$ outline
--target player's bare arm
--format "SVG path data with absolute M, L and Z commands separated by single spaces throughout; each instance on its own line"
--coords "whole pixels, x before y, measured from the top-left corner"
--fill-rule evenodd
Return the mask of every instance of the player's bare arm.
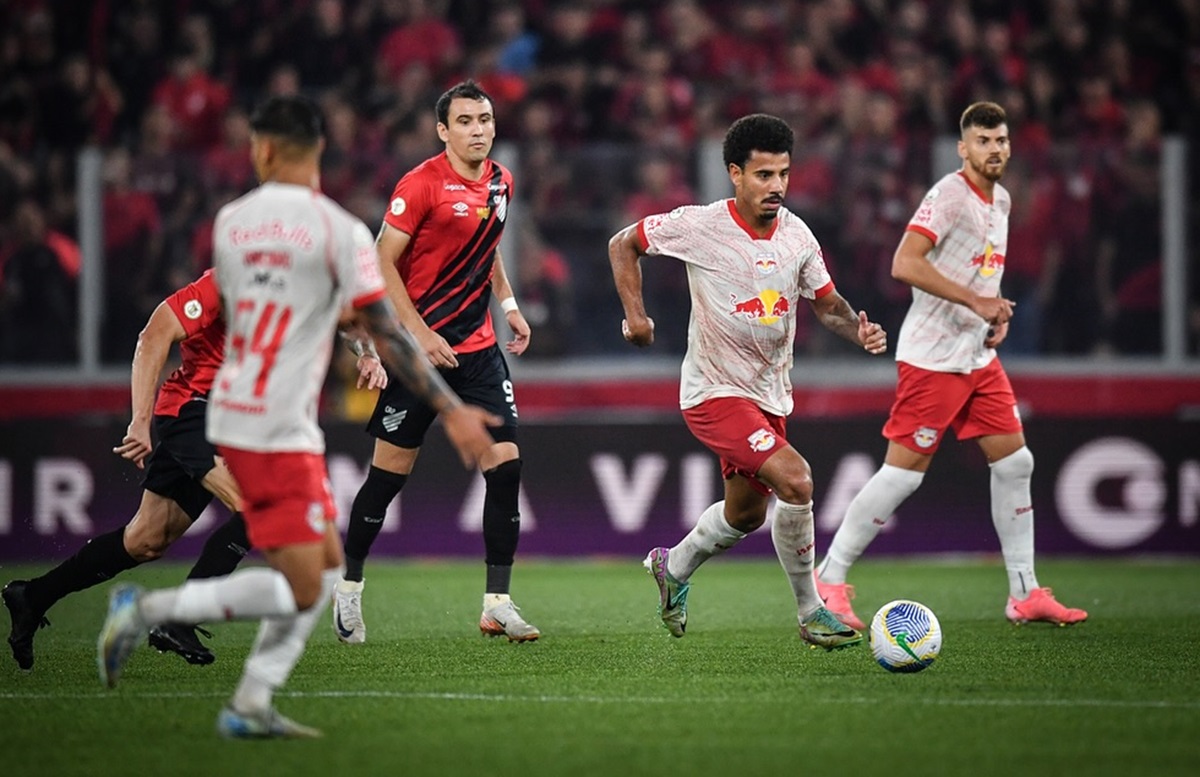
M 506 275 L 501 251 L 497 248 L 494 260 L 492 286 L 493 294 L 500 303 L 505 315 L 506 320 L 513 334 L 513 339 L 506 343 L 506 350 L 510 353 L 517 355 L 524 353 L 530 342 L 531 328 L 519 309 L 512 287 Z
M 626 340 L 640 347 L 648 346 L 654 342 L 654 322 L 646 313 L 644 306 L 642 277 L 640 259 L 644 252 L 635 223 L 626 227 L 614 235 L 609 242 L 609 256 L 616 287 L 624 309 L 625 317 L 622 322 L 622 333 Z
M 887 334 L 878 323 L 870 321 L 865 311 L 860 311 L 856 314 L 851 306 L 838 292 L 835 291 L 818 299 L 812 300 L 810 304 L 820 321 L 826 328 L 851 342 L 862 346 L 867 352 L 877 355 L 887 351 Z
M 113 452 L 135 463 L 139 469 L 144 468 L 144 462 L 152 450 L 151 424 L 153 417 L 153 407 L 159 379 L 173 343 L 183 340 L 187 333 L 166 301 L 158 305 L 138 337 L 131 369 L 131 387 L 132 409 L 131 420 L 121 444 L 113 448 Z
M 465 467 L 474 468 L 495 442 L 485 427 L 501 425 L 501 419 L 477 407 L 464 404 L 429 363 L 416 340 L 408 331 L 397 326 L 393 307 L 385 301 L 377 301 L 358 310 L 358 322 L 374 340 L 379 353 L 394 375 L 440 414 L 448 438 L 458 452 Z
M 339 327 L 338 334 L 356 356 L 356 368 L 359 372 L 355 386 L 359 389 L 381 389 L 387 386 L 387 374 L 376 351 L 373 339 L 368 336 L 361 326 L 347 324 Z
M 1015 303 L 1002 297 L 984 297 L 942 275 L 926 257 L 935 245 L 926 235 L 907 230 L 894 256 L 891 275 L 895 279 L 946 300 L 966 306 L 986 321 L 994 324 L 1007 322 L 1011 317 Z
M 457 357 L 447 341 L 428 327 L 416 309 L 396 266 L 397 262 L 407 249 L 411 240 L 411 235 L 383 223 L 376 241 L 381 273 L 399 324 L 413 335 L 431 364 L 437 367 L 451 368 L 458 366 Z

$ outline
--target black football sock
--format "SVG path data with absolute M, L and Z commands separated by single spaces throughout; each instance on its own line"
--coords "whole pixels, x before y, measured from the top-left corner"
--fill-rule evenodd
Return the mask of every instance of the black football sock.
M 493 469 L 484 472 L 486 490 L 483 513 L 483 525 L 487 570 L 487 582 L 486 593 L 504 594 L 509 592 L 512 567 L 520 533 L 520 518 L 518 504 L 521 464 L 521 459 L 514 459 L 503 463 Z
M 350 581 L 362 581 L 365 561 L 385 519 L 388 506 L 401 491 L 407 479 L 407 475 L 387 471 L 371 465 L 368 475 L 356 496 L 352 506 L 345 544 L 346 569 L 345 578 Z
M 224 524 L 210 534 L 198 558 L 188 575 L 188 579 L 200 579 L 226 576 L 234 570 L 249 550 L 249 544 L 245 522 L 241 513 L 234 513 Z
M 43 575 L 29 581 L 24 592 L 31 607 L 44 612 L 67 595 L 102 583 L 139 564 L 125 549 L 123 537 L 126 528 L 122 527 L 91 539 L 73 555 Z

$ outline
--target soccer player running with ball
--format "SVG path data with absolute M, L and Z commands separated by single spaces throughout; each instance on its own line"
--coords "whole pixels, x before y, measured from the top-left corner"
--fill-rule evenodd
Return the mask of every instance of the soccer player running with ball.
M 1015 396 L 995 349 L 1006 337 L 1013 304 L 999 293 L 1006 255 L 1011 196 L 999 183 L 1012 152 L 1004 108 L 990 101 L 971 104 L 961 116 L 958 150 L 964 166 L 933 185 L 913 216 L 893 258 L 892 276 L 913 287 L 913 300 L 900 331 L 895 357 L 898 363 L 898 393 L 882 434 L 889 440 L 884 463 L 853 500 L 818 571 L 818 587 L 828 608 L 849 625 L 864 627 L 852 609 L 853 587 L 846 583 L 848 571 L 896 509 L 919 487 L 948 428 L 953 428 L 959 440 L 976 439 L 990 466 L 991 510 L 1010 584 L 1005 616 L 1012 622 L 1046 621 L 1063 625 L 1085 621 L 1087 612 L 1059 604 L 1049 588 L 1039 586 L 1034 570 L 1034 520 L 1030 484 L 1035 460 L 1026 445 Z
M 413 334 L 428 358 L 458 395 L 499 415 L 504 423 L 491 431 L 495 442 L 479 462 L 485 483 L 482 526 L 485 549 L 486 577 L 479 627 L 483 634 L 520 642 L 538 640 L 541 631 L 524 619 L 510 597 L 511 576 L 520 533 L 519 496 L 521 461 L 516 439 L 517 411 L 513 386 L 503 352 L 498 345 L 488 304 L 494 294 L 515 337 L 505 347 L 514 356 L 523 353 L 529 344 L 530 328 L 520 311 L 505 272 L 499 245 L 513 195 L 511 172 L 489 157 L 497 131 L 492 101 L 478 85 L 468 80 L 444 92 L 436 103 L 437 131 L 446 149 L 405 174 L 396 186 L 377 239 L 381 271 L 401 325 Z M 332 624 L 340 641 L 362 644 L 367 636 L 362 611 L 365 560 L 382 527 L 388 506 L 399 494 L 411 474 L 434 415 L 422 397 L 395 382 L 381 392 L 367 429 L 376 440 L 369 472 L 353 503 L 346 538 L 347 570 L 336 589 Z
M 349 319 L 373 337 L 388 367 L 443 417 L 448 436 L 466 465 L 474 465 L 492 444 L 485 424 L 500 421 L 483 410 L 462 404 L 429 365 L 415 340 L 395 326 L 395 314 L 388 303 L 371 234 L 364 224 L 319 193 L 319 156 L 323 147 L 322 122 L 315 105 L 301 97 L 271 97 L 253 114 L 251 155 L 261 186 L 221 209 L 214 223 L 214 269 L 228 321 L 227 347 L 210 396 L 207 431 L 240 486 L 249 539 L 271 565 L 209 580 L 190 580 L 181 587 L 147 592 L 126 584 L 113 589 L 107 618 L 98 641 L 98 664 L 103 682 L 115 686 L 133 649 L 151 625 L 168 621 L 194 623 L 221 620 L 261 619 L 261 625 L 236 692 L 218 717 L 218 731 L 228 737 L 312 737 L 320 732 L 281 716 L 273 706 L 274 691 L 289 677 L 340 574 L 342 553 L 324 459 L 324 437 L 316 421 L 319 395 L 328 367 L 337 322 Z
M 623 333 L 628 342 L 644 347 L 653 343 L 654 325 L 643 306 L 641 256 L 670 256 L 685 262 L 691 298 L 687 351 L 682 364 L 680 403 L 686 423 L 697 438 L 719 456 L 724 477 L 724 498 L 702 512 L 695 527 L 672 548 L 654 547 L 643 562 L 659 588 L 659 615 L 672 636 L 683 637 L 687 624 L 687 599 L 692 575 L 706 560 L 727 550 L 765 523 L 770 492 L 777 496 L 771 532 L 774 546 L 795 595 L 801 639 L 829 650 L 861 643 L 862 634 L 837 620 L 817 595 L 813 572 L 814 553 L 813 484 L 809 463 L 786 439 L 785 421 L 793 406 L 790 378 L 798 304 L 805 300 L 825 327 L 875 355 L 886 351 L 886 333 L 863 312 L 857 314 L 833 286 L 816 238 L 800 218 L 784 208 L 794 137 L 789 125 L 775 117 L 756 113 L 733 122 L 724 139 L 724 158 L 734 189 L 734 198 L 649 216 L 615 234 L 609 242 L 609 258 L 624 310 Z

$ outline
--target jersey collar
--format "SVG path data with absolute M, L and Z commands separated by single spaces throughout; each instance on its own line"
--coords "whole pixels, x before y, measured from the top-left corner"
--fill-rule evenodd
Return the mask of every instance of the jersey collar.
M 988 204 L 992 204 L 993 198 L 989 197 L 970 180 L 963 170 L 959 170 L 958 174 L 967 184 L 974 193 L 984 202 Z
M 736 208 L 734 199 L 732 198 L 726 200 L 730 215 L 738 226 L 749 235 L 752 240 L 770 240 L 778 226 L 778 216 L 772 223 L 766 235 L 762 236 L 758 235 L 755 231 L 741 216 Z

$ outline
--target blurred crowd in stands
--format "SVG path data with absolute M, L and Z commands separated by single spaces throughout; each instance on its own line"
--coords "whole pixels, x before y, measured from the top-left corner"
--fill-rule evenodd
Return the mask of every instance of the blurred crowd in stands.
M 916 204 L 934 179 L 932 140 L 955 132 L 959 112 L 974 99 L 995 99 L 1008 109 L 1015 155 L 1005 182 L 1015 199 L 1004 292 L 1020 304 L 1007 351 L 1024 354 L 1160 353 L 1161 346 L 1161 152 L 1164 135 L 1188 140 L 1188 246 L 1195 245 L 1200 174 L 1200 0 L 741 0 L 737 2 L 582 0 L 175 0 L 10 0 L 0 6 L 0 365 L 67 362 L 77 359 L 77 153 L 88 145 L 103 150 L 103 243 L 106 266 L 103 360 L 127 363 L 141 325 L 163 296 L 209 266 L 212 218 L 219 207 L 255 184 L 248 158 L 248 111 L 266 94 L 304 92 L 321 101 L 329 127 L 322 188 L 369 224 L 377 225 L 395 181 L 414 164 L 440 150 L 432 108 L 437 95 L 455 81 L 474 77 L 494 96 L 501 142 L 512 144 L 517 198 L 510 270 L 535 333 L 528 359 L 624 353 L 606 251 L 607 236 L 624 223 L 700 199 L 697 151 L 742 114 L 761 110 L 786 118 L 798 133 L 788 205 L 814 227 L 841 293 L 896 332 L 909 292 L 889 277 L 891 255 Z M 683 352 L 688 299 L 682 267 L 672 261 L 646 267 L 647 301 L 665 352 Z M 797 355 L 841 351 L 802 313 Z M 1193 251 L 1189 350 L 1195 354 L 1200 318 Z

